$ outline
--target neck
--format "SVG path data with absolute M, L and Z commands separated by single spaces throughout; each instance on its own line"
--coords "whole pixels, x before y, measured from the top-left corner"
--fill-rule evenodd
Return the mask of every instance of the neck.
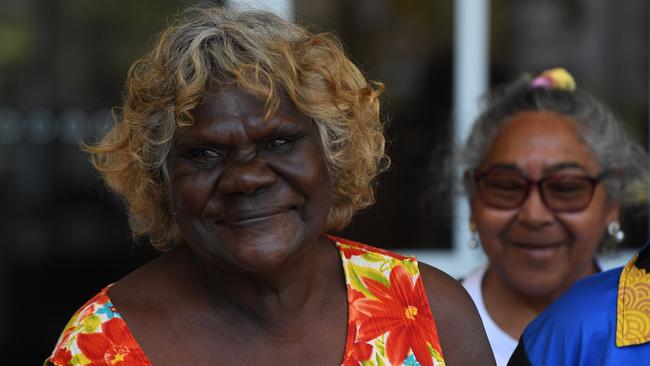
M 538 315 L 555 300 L 572 284 L 579 279 L 596 272 L 595 265 L 589 273 L 582 274 L 580 278 L 571 279 L 566 285 L 556 291 L 550 293 L 538 295 L 525 293 L 519 291 L 502 279 L 500 275 L 490 266 L 483 277 L 482 285 L 483 299 L 487 310 L 494 322 L 504 331 L 514 339 L 519 339 L 527 325 Z
M 255 273 L 238 271 L 207 263 L 192 255 L 191 251 L 187 250 L 198 269 L 200 290 L 217 313 L 224 315 L 230 320 L 235 319 L 264 329 L 277 335 L 284 332 L 291 334 L 292 324 L 304 324 L 305 317 L 318 316 L 314 312 L 320 311 L 331 287 L 336 285 L 332 279 L 339 276 L 331 276 L 332 250 L 337 250 L 326 238 L 320 237 L 312 243 L 307 243 L 296 253 L 279 266 L 270 270 Z M 341 263 L 337 262 L 339 268 Z

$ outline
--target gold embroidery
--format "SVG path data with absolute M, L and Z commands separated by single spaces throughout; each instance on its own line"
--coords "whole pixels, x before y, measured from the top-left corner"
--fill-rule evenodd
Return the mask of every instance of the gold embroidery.
M 639 269 L 634 264 L 638 258 L 635 257 L 623 268 L 619 282 L 617 304 L 617 316 L 616 345 L 620 347 L 645 343 L 650 341 L 650 273 L 646 273 L 645 269 Z

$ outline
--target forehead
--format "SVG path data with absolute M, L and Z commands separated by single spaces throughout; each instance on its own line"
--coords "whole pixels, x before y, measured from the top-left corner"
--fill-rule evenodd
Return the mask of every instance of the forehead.
M 235 117 L 245 115 L 250 115 L 254 114 L 263 115 L 264 111 L 264 103 L 262 99 L 239 88 L 233 87 L 226 87 L 228 88 L 211 89 L 206 92 L 201 104 L 192 111 L 194 116 L 198 119 L 209 117 Z
M 191 135 L 199 133 L 230 134 L 239 132 L 251 136 L 269 134 L 281 128 L 298 128 L 309 124 L 310 119 L 298 109 L 290 99 L 283 95 L 279 96 L 279 104 L 277 110 L 269 118 L 265 119 L 266 108 L 264 99 L 236 87 L 229 87 L 207 92 L 201 104 L 192 111 L 195 121 L 187 133 Z
M 519 113 L 504 125 L 489 149 L 483 166 L 488 167 L 500 164 L 513 164 L 531 176 L 539 176 L 555 166 L 574 165 L 581 167 L 586 172 L 593 174 L 597 173 L 598 163 L 590 148 L 578 137 L 577 124 L 572 118 L 548 111 L 526 111 Z

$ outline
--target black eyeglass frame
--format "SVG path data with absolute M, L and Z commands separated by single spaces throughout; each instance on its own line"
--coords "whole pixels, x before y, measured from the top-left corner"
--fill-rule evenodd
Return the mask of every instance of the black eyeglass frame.
M 526 187 L 521 199 L 517 203 L 510 206 L 499 206 L 491 204 L 483 195 L 480 188 L 480 180 L 495 170 L 504 168 L 494 167 L 486 170 L 474 172 L 473 177 L 475 185 L 474 189 L 479 197 L 488 207 L 504 210 L 511 210 L 521 207 L 528 198 L 531 192 L 531 187 L 535 185 L 542 201 L 547 208 L 554 212 L 579 212 L 585 210 L 590 204 L 597 186 L 603 179 L 606 175 L 605 171 L 596 176 L 584 175 L 571 175 L 572 178 L 578 178 L 590 182 L 591 189 L 589 197 L 585 204 L 576 209 L 561 209 L 553 208 L 548 202 L 542 185 L 550 179 L 556 178 L 560 175 L 549 175 L 537 180 L 529 178 L 522 174 L 513 171 L 512 173 L 520 176 L 526 182 Z

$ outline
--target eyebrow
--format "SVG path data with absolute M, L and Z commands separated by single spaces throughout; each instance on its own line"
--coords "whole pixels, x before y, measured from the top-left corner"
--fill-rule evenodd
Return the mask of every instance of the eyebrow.
M 210 139 L 203 136 L 196 136 L 188 131 L 190 130 L 186 130 L 175 134 L 173 140 L 173 144 L 176 146 L 180 145 L 181 146 L 200 145 L 208 143 Z
M 566 169 L 578 169 L 586 173 L 587 171 L 585 167 L 580 164 L 576 162 L 560 162 L 562 163 L 555 164 L 545 169 L 545 174 L 553 173 Z
M 220 134 L 208 129 L 207 132 L 195 131 L 194 132 L 187 130 L 176 133 L 173 139 L 174 146 L 179 146 L 183 147 L 188 146 L 205 146 L 218 145 L 217 140 Z M 278 118 L 282 120 L 276 127 L 266 138 L 273 138 L 284 135 L 305 135 L 309 133 L 313 121 L 309 120 L 307 124 L 297 120 L 277 115 L 273 115 L 270 119 Z M 262 142 L 266 139 L 259 139 L 261 140 L 256 142 Z M 268 123 L 268 120 L 262 123 Z
M 520 174 L 526 176 L 525 172 L 517 165 L 513 163 L 497 163 L 490 165 L 487 170 L 495 169 L 496 168 L 500 169 L 509 170 Z

